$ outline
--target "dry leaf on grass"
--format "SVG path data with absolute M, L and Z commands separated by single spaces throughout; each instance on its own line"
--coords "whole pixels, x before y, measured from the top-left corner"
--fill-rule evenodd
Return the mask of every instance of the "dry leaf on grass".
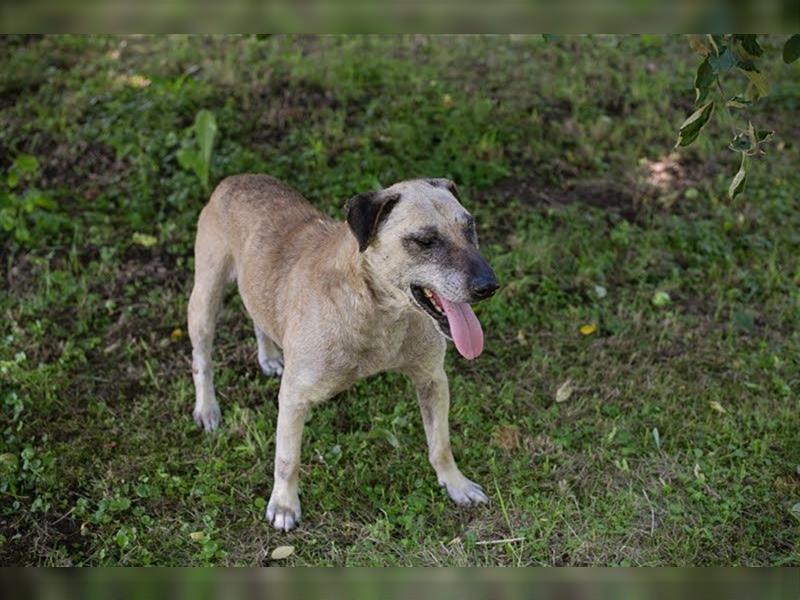
M 570 399 L 574 391 L 573 381 L 569 378 L 565 381 L 557 388 L 555 398 L 556 403 L 561 403 L 565 402 Z
M 270 556 L 271 560 L 282 560 L 287 558 L 294 553 L 294 546 L 279 546 L 273 550 Z
M 725 408 L 717 401 L 712 401 L 708 403 L 710 404 L 709 405 L 712 409 L 721 414 L 725 414 L 727 412 Z

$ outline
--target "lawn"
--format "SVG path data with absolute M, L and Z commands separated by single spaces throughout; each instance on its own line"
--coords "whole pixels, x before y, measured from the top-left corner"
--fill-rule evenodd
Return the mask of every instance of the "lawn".
M 800 68 L 784 66 L 769 40 L 764 65 L 773 82 L 771 93 L 752 110 L 753 119 L 777 131 L 764 156 L 753 161 L 744 194 L 728 201 L 727 186 L 738 167 L 725 121 L 712 123 L 693 147 L 674 151 L 677 128 L 692 108 L 694 72 L 699 61 L 682 37 L 323 37 L 0 37 L 0 193 L 20 204 L 2 235 L 0 312 L 0 563 L 32 565 L 269 565 L 276 546 L 295 546 L 285 565 L 797 565 L 800 561 L 800 143 Z M 218 123 L 208 184 L 239 172 L 267 172 L 293 185 L 323 211 L 340 219 L 348 196 L 415 176 L 451 177 L 476 218 L 482 249 L 503 284 L 495 298 L 475 307 L 486 334 L 486 352 L 470 363 L 448 350 L 453 451 L 464 474 L 482 484 L 492 500 L 484 508 L 460 509 L 450 503 L 427 462 L 424 434 L 411 383 L 391 373 L 367 380 L 316 409 L 304 433 L 300 486 L 304 521 L 292 534 L 274 532 L 263 517 L 271 486 L 278 380 L 262 376 L 250 321 L 232 288 L 219 320 L 214 373 L 224 421 L 218 433 L 205 435 L 192 422 L 193 391 L 185 313 L 192 282 L 195 220 L 210 191 L 177 156 L 195 149 L 194 117 L 206 108 Z

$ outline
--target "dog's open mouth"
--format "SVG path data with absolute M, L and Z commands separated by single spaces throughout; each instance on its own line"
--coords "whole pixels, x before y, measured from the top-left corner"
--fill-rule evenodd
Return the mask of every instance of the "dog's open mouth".
M 471 307 L 468 303 L 454 303 L 432 290 L 421 286 L 411 285 L 412 296 L 419 307 L 431 317 L 437 325 L 441 333 L 453 341 L 459 353 L 467 359 L 473 359 L 479 356 L 483 349 L 484 336 L 480 323 Z

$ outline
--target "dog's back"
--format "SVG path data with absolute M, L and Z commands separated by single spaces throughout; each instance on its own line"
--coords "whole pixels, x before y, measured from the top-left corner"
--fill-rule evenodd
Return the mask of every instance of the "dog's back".
M 246 174 L 226 178 L 217 187 L 200 215 L 195 248 L 196 273 L 198 264 L 212 265 L 211 272 L 217 272 L 227 282 L 238 280 L 240 294 L 250 314 L 257 315 L 257 325 L 278 342 L 282 339 L 284 325 L 277 318 L 292 295 L 287 288 L 287 282 L 293 281 L 288 275 L 298 262 L 312 254 L 318 255 L 336 243 L 336 232 L 343 226 L 316 209 L 297 191 L 273 177 L 259 174 Z
M 301 225 L 312 223 L 324 216 L 308 203 L 302 195 L 291 187 L 268 175 L 256 174 L 245 174 L 226 178 L 215 189 L 206 208 L 215 214 L 227 237 L 234 246 L 232 250 L 238 255 L 236 245 L 245 243 L 252 235 L 267 235 L 271 239 L 287 237 Z

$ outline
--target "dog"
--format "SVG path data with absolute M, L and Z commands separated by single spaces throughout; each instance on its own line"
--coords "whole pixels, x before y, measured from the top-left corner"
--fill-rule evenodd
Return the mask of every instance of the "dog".
M 475 221 L 460 203 L 455 183 L 446 179 L 419 179 L 403 181 L 385 189 L 358 194 L 346 203 L 346 222 L 340 222 L 323 215 L 291 187 L 268 175 L 248 174 L 224 178 L 199 216 L 195 248 L 195 280 L 188 307 L 188 329 L 192 345 L 192 368 L 196 399 L 193 415 L 198 425 L 210 433 L 219 426 L 221 415 L 213 384 L 211 355 L 217 315 L 226 285 L 234 281 L 255 328 L 259 365 L 266 375 L 280 376 L 273 488 L 265 517 L 277 530 L 290 531 L 301 519 L 298 485 L 302 430 L 309 409 L 364 378 L 386 370 L 407 374 L 416 388 L 428 446 L 429 460 L 448 495 L 459 505 L 481 504 L 489 500 L 481 487 L 464 476 L 455 463 L 449 440 L 449 388 L 443 365 L 447 338 L 465 359 L 474 359 L 482 352 L 485 337 L 470 304 L 489 298 L 499 288 L 495 273 L 479 252 Z

